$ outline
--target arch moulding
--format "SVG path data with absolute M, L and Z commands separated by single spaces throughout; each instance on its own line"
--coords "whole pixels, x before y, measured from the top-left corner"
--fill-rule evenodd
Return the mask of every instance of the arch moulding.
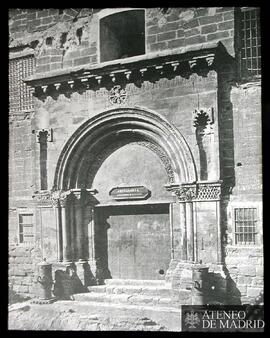
M 162 151 L 170 161 L 171 173 L 169 182 L 174 184 L 193 183 L 197 182 L 197 175 L 194 161 L 188 145 L 184 138 L 177 128 L 170 123 L 161 115 L 145 108 L 136 107 L 134 108 L 119 108 L 107 110 L 86 121 L 76 130 L 63 147 L 58 160 L 55 173 L 53 190 L 66 190 L 74 188 L 84 188 L 83 184 L 80 179 L 82 173 L 82 169 L 92 165 L 89 161 L 91 153 L 99 154 L 97 153 L 113 142 L 117 142 L 121 137 L 132 140 L 136 139 L 143 143 L 152 143 L 154 148 L 163 150 Z

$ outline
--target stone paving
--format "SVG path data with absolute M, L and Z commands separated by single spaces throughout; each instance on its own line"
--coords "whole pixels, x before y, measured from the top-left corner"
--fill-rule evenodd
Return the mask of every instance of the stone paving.
M 93 302 L 67 301 L 58 301 L 54 303 L 43 305 L 33 304 L 29 301 L 21 303 L 17 303 L 9 306 L 9 312 L 8 325 L 10 330 L 45 330 L 108 331 L 180 331 L 181 327 L 180 318 L 181 320 L 180 311 L 172 308 L 162 308 L 146 306 L 138 306 L 117 304 L 113 304 Z

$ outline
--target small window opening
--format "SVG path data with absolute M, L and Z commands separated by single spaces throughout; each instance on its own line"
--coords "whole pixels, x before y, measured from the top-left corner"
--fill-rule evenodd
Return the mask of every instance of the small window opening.
M 27 214 L 19 214 L 19 243 L 34 243 L 34 231 L 33 218 L 33 214 L 31 213 Z
M 132 10 L 119 13 L 116 13 L 103 18 L 100 21 L 100 61 L 102 62 L 135 56 L 145 54 L 145 25 L 144 10 Z
M 82 34 L 83 34 L 83 30 L 84 29 L 81 28 L 77 29 L 76 34 L 78 41 L 79 44 L 81 44 Z
M 34 40 L 36 41 L 32 41 L 30 44 L 30 46 L 33 50 L 34 49 L 38 46 L 39 42 L 39 40 Z
M 46 37 L 46 45 L 48 46 L 52 46 L 53 38 L 52 37 L 48 37 L 47 39 Z
M 66 43 L 68 33 L 66 31 L 64 34 L 63 32 L 60 38 L 60 48 L 64 48 L 64 44 Z

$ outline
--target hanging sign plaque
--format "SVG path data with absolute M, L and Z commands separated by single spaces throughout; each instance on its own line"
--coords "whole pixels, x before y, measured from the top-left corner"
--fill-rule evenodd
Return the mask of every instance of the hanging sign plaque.
M 116 187 L 112 189 L 108 194 L 116 200 L 137 200 L 149 198 L 150 192 L 146 187 L 142 186 L 128 186 L 124 187 Z

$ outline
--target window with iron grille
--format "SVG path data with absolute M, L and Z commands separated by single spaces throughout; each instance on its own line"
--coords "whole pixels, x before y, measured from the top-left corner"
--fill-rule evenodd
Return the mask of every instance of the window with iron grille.
M 245 245 L 256 244 L 256 240 L 257 218 L 257 209 L 255 208 L 237 208 L 235 209 L 234 209 L 235 231 L 235 244 L 241 244 Z
M 11 113 L 23 112 L 32 110 L 34 107 L 33 102 L 33 98 L 30 87 L 26 85 L 23 81 L 24 78 L 33 74 L 35 65 L 35 59 L 33 55 L 22 57 L 19 58 L 11 59 L 9 63 L 9 109 Z
M 27 213 L 29 214 L 22 213 L 24 214 L 19 214 L 19 243 L 27 243 L 31 244 L 34 243 L 34 230 L 33 217 L 33 213 Z
M 261 75 L 261 46 L 260 23 L 260 9 L 256 8 L 242 8 L 240 16 L 241 17 L 240 24 L 240 30 L 241 32 L 240 37 L 241 41 L 240 60 L 240 64 L 241 74 L 242 76 L 247 69 L 250 75 Z

